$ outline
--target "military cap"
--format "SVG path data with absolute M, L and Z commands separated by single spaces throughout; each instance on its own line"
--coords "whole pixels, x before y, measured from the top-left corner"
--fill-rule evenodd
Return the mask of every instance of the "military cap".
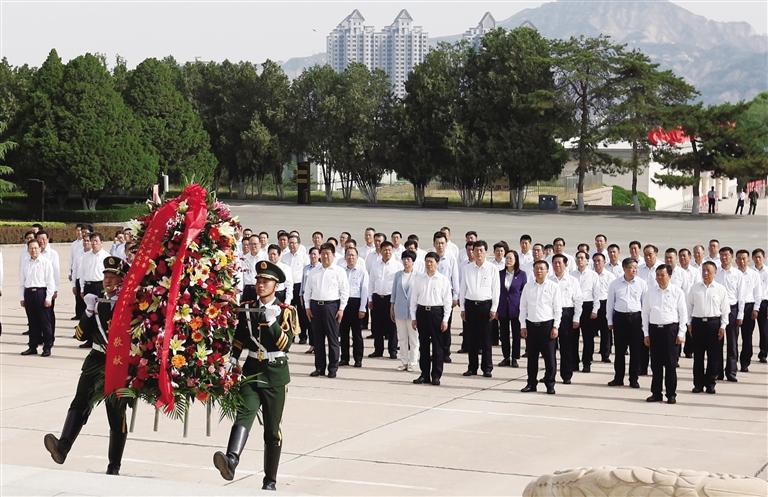
M 280 283 L 285 283 L 286 277 L 284 273 L 280 267 L 268 261 L 261 261 L 257 263 L 256 268 L 257 272 L 256 277 L 259 278 L 265 278 L 272 279 Z
M 111 273 L 115 274 L 119 276 L 125 276 L 128 266 L 121 258 L 113 256 L 109 256 L 104 259 L 104 273 Z

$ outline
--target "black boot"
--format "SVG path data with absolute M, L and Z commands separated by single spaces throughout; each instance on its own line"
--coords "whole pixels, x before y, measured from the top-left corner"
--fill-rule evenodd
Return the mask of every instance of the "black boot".
M 44 438 L 44 445 L 51 455 L 52 459 L 58 464 L 63 464 L 71 447 L 78 435 L 87 418 L 86 418 L 79 412 L 71 408 L 67 413 L 61 435 L 58 439 L 52 434 L 46 434 Z
M 220 451 L 215 452 L 213 459 L 214 465 L 220 472 L 222 477 L 226 480 L 233 480 L 236 468 L 239 462 L 239 457 L 245 446 L 248 436 L 248 429 L 241 425 L 234 424 L 232 428 L 229 438 L 226 455 Z
M 281 446 L 277 445 L 265 445 L 264 450 L 264 471 L 265 475 L 263 481 L 263 490 L 276 490 L 276 479 L 279 463 L 281 451 Z
M 119 471 L 121 466 L 121 462 L 127 438 L 127 433 L 112 431 L 110 431 L 109 447 L 108 452 L 108 458 L 109 462 L 106 474 L 113 475 L 119 475 Z

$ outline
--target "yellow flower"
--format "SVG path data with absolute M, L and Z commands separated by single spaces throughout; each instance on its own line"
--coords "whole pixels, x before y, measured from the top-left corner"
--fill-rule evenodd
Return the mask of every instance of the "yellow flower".
M 180 202 L 177 209 L 177 212 L 182 213 L 186 213 L 188 209 L 188 205 L 186 201 L 187 200 Z
M 209 318 L 212 319 L 216 318 L 220 313 L 220 311 L 218 307 L 214 306 L 210 306 L 206 309 L 206 313 Z
M 169 289 L 171 285 L 171 282 L 169 277 L 165 276 L 158 282 L 158 285 L 167 289 Z
M 146 274 L 151 274 L 156 270 L 157 266 L 154 260 L 150 259 L 147 267 L 147 271 Z
M 135 357 L 137 356 L 141 356 L 142 354 L 140 346 L 137 344 L 132 344 L 131 347 L 130 355 Z
M 144 301 L 140 301 L 138 306 L 139 308 L 139 310 L 144 311 L 149 307 L 149 303 Z
M 182 307 L 178 308 L 174 318 L 177 321 L 183 320 L 183 321 L 187 322 L 191 321 L 192 317 L 192 310 L 187 303 L 182 306 Z
M 176 354 L 178 355 L 174 355 L 171 361 L 174 368 L 179 369 L 184 366 L 187 362 L 184 356 L 180 355 Z
M 144 327 L 142 323 L 140 322 L 139 324 L 132 329 L 132 337 L 135 338 L 139 338 L 143 332 L 144 331 Z
M 195 353 L 195 358 L 201 360 L 206 360 L 207 356 L 213 352 L 211 351 L 206 349 L 205 344 L 201 343 L 197 345 L 197 349 Z
M 184 346 L 182 341 L 175 337 L 174 336 L 170 342 L 169 347 L 174 354 L 175 354 L 179 351 L 184 349 Z

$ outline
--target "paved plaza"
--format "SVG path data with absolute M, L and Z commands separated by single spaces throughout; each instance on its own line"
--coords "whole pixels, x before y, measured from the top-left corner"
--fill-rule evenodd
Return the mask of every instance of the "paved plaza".
M 606 387 L 613 374 L 612 364 L 593 363 L 593 373 L 576 373 L 571 385 L 556 384 L 557 395 L 519 393 L 525 382 L 525 358 L 519 369 L 495 367 L 492 378 L 463 377 L 467 356 L 453 353 L 439 387 L 411 384 L 417 374 L 395 371 L 398 361 L 365 358 L 361 369 L 341 368 L 336 379 L 308 377 L 314 364 L 304 345 L 293 345 L 290 358 L 292 377 L 283 425 L 284 445 L 278 480 L 278 493 L 321 495 L 520 495 L 528 482 L 542 474 L 578 466 L 625 465 L 680 468 L 766 477 L 768 428 L 768 365 L 753 363 L 749 373 L 738 373 L 739 383 L 720 383 L 716 395 L 692 394 L 692 360 L 681 358 L 677 405 L 648 404 L 650 377 L 640 378 L 641 389 Z M 181 422 L 161 417 L 158 431 L 153 431 L 154 408 L 143 403 L 138 407 L 134 432 L 130 433 L 119 478 L 103 476 L 107 463 L 108 426 L 103 405 L 96 408 L 63 466 L 56 465 L 42 446 L 45 432 L 59 433 L 86 353 L 72 337 L 74 299 L 63 290 L 57 303 L 57 340 L 51 358 L 19 356 L 26 343 L 26 319 L 18 301 L 19 246 L 3 246 L 6 272 L 0 311 L 4 331 L 0 339 L 0 495 L 261 495 L 262 445 L 258 426 L 252 431 L 234 481 L 225 483 L 211 464 L 213 452 L 225 448 L 231 423 L 213 414 L 211 437 L 205 435 L 205 409 L 197 403 L 191 413 L 187 438 L 183 436 Z M 245 226 L 258 230 L 297 229 L 308 239 L 314 229 L 335 236 L 345 229 L 359 240 L 366 225 L 387 232 L 418 233 L 426 249 L 436 228 L 450 226 L 458 243 L 467 229 L 474 229 L 490 244 L 503 238 L 515 245 L 521 233 L 530 233 L 536 242 L 564 236 L 570 253 L 581 240 L 592 244 L 595 233 L 603 232 L 624 251 L 633 238 L 665 247 L 691 246 L 715 237 L 737 249 L 768 245 L 768 229 L 765 216 L 670 217 L 527 212 L 434 210 L 323 206 L 302 207 L 285 204 L 233 204 L 233 209 Z M 66 272 L 69 255 L 68 244 L 55 244 Z M 454 351 L 458 348 L 459 318 L 454 316 Z M 494 364 L 501 359 L 501 350 L 494 346 Z M 366 355 L 372 351 L 372 340 L 366 340 Z

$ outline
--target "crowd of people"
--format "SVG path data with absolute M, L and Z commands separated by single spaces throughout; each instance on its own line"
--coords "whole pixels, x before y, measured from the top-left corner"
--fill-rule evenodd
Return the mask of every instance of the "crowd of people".
M 693 360 L 694 392 L 714 393 L 717 380 L 737 381 L 737 372 L 747 372 L 752 362 L 754 329 L 759 329 L 759 361 L 765 363 L 768 356 L 768 276 L 762 248 L 734 250 L 714 240 L 689 248 L 660 248 L 637 241 L 629 242 L 627 254 L 601 234 L 594 236 L 594 246 L 581 242 L 571 254 L 561 236 L 544 245 L 522 234 L 515 249 L 503 240 L 490 245 L 474 231 L 466 232 L 462 248 L 453 241 L 449 227 L 442 227 L 427 241 L 395 231 L 388 236 L 371 228 L 364 229 L 360 244 L 347 232 L 327 238 L 317 230 L 305 247 L 298 231 L 279 231 L 273 244 L 267 232 L 256 233 L 247 228 L 237 233 L 236 251 L 240 262 L 241 303 L 256 300 L 256 263 L 267 260 L 280 268 L 286 277 L 277 287 L 276 297 L 298 309 L 301 332 L 298 339 L 314 357 L 312 376 L 336 377 L 341 366 L 363 367 L 364 330 L 369 328 L 374 348 L 367 358 L 387 357 L 398 361 L 397 370 L 420 373 L 413 383 L 440 385 L 444 364 L 452 362 L 452 353 L 468 354 L 468 366 L 463 375 L 492 377 L 494 367 L 519 367 L 525 357 L 528 377 L 524 392 L 536 391 L 540 382 L 553 395 L 558 373 L 562 384 L 571 384 L 575 373 L 589 373 L 594 359 L 614 365 L 614 377 L 607 385 L 639 388 L 639 377 L 652 373 L 650 401 L 675 402 L 677 388 L 676 368 L 682 355 Z M 55 305 L 60 285 L 61 263 L 43 227 L 38 225 L 25 234 L 26 251 L 20 260 L 20 301 L 29 318 L 29 343 L 22 355 L 50 355 L 55 339 Z M 90 226 L 79 223 L 71 249 L 67 277 L 76 301 L 75 320 L 83 315 L 87 295 L 101 295 L 105 259 L 112 255 L 130 262 L 136 245 L 129 228 L 115 233 L 110 251 L 104 250 L 104 237 Z M 460 344 L 452 344 L 453 319 L 461 320 Z M 492 346 L 501 346 L 502 361 L 492 364 Z M 538 378 L 540 357 L 544 366 L 544 378 Z
M 397 370 L 419 372 L 413 383 L 440 385 L 444 364 L 452 362 L 452 353 L 465 353 L 469 363 L 464 375 L 492 377 L 494 367 L 518 367 L 521 357 L 527 358 L 527 383 L 522 392 L 534 392 L 541 381 L 549 394 L 554 394 L 557 373 L 563 384 L 571 384 L 575 372 L 589 373 L 597 352 L 600 362 L 613 363 L 614 377 L 607 386 L 639 388 L 639 377 L 652 373 L 651 394 L 646 400 L 676 403 L 679 357 L 693 358 L 693 391 L 714 394 L 717 380 L 737 381 L 738 372 L 748 372 L 753 358 L 753 333 L 759 328 L 759 362 L 765 363 L 768 356 L 768 276 L 763 248 L 735 250 L 711 239 L 706 247 L 660 249 L 654 245 L 631 241 L 626 255 L 602 233 L 595 236 L 593 246 L 579 242 L 573 254 L 567 252 L 564 238 L 556 237 L 551 244 L 535 243 L 529 235 L 519 236 L 519 250 L 503 240 L 490 245 L 474 231 L 466 232 L 463 248 L 452 240 L 449 227 L 442 227 L 424 244 L 417 235 L 385 234 L 367 227 L 359 244 L 348 231 L 327 239 L 316 230 L 307 249 L 297 231 L 278 231 L 276 243 L 271 243 L 267 232 L 242 231 L 242 299 L 251 299 L 256 262 L 266 259 L 280 266 L 292 282 L 278 292 L 278 297 L 298 308 L 301 325 L 300 343 L 309 344 L 308 353 L 314 353 L 316 367 L 309 375 L 335 377 L 342 366 L 363 367 L 363 329 L 369 328 L 374 347 L 368 358 L 388 357 L 399 361 Z M 459 307 L 461 343 L 454 352 L 451 330 L 455 307 Z M 500 344 L 503 358 L 498 364 L 492 364 L 492 347 Z M 544 365 L 544 379 L 538 379 L 540 357 Z

